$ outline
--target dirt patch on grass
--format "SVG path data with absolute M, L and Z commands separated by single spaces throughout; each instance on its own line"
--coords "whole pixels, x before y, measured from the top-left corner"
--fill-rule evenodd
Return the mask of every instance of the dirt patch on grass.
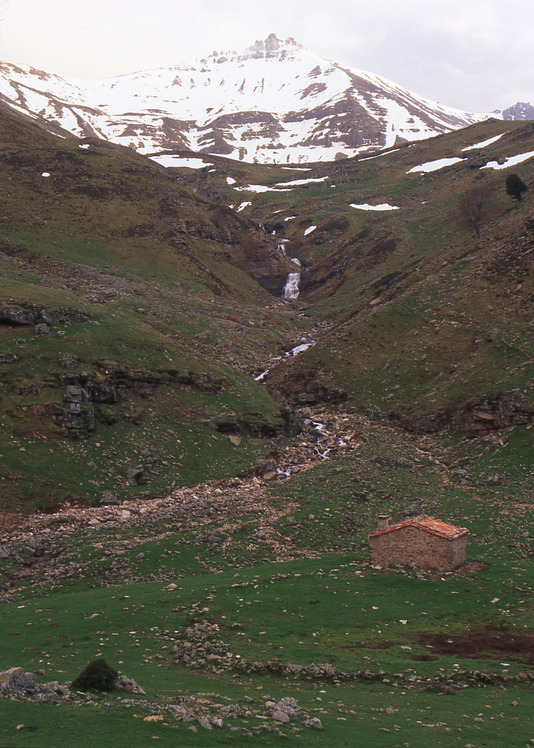
M 465 574 L 476 573 L 480 571 L 485 568 L 487 564 L 483 562 L 469 562 L 455 570 L 455 574 Z
M 22 526 L 28 522 L 28 518 L 21 514 L 11 513 L 0 513 L 0 539 L 4 534 L 8 534 L 13 531 Z
M 356 652 L 363 650 L 387 650 L 398 643 L 392 640 L 380 640 L 379 639 L 366 641 L 356 642 L 348 644 L 344 644 L 339 642 L 333 643 L 328 643 L 323 645 L 328 649 L 332 649 Z
M 430 647 L 433 654 L 452 654 L 464 657 L 475 658 L 490 657 L 494 654 L 507 659 L 534 665 L 534 632 L 522 632 L 489 624 L 483 627 L 474 627 L 458 634 L 449 634 L 445 633 L 420 635 L 418 639 L 420 643 Z

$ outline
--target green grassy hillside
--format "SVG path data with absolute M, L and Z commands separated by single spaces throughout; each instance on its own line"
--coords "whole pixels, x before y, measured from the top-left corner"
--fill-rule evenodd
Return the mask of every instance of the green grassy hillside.
M 532 546 L 534 411 L 531 388 L 533 219 L 530 192 L 517 202 L 505 193 L 506 170 L 484 169 L 484 164 L 534 150 L 534 124 L 493 121 L 365 158 L 299 167 L 266 167 L 204 156 L 205 168 L 166 170 L 140 155 L 104 142 L 53 136 L 4 109 L 0 113 L 0 562 L 0 672 L 17 666 L 37 676 L 36 688 L 1 697 L 0 746 L 114 746 L 179 745 L 209 746 L 294 744 L 345 746 L 524 746 L 533 743 L 532 697 L 534 653 Z M 371 566 L 367 539 L 381 513 L 399 520 L 422 512 L 469 529 L 467 563 L 453 574 Z M 69 691 L 73 679 L 96 657 L 136 681 L 146 693 Z M 291 257 L 302 263 L 299 299 L 280 299 L 286 276 L 297 268 Z M 483 211 L 475 226 L 466 214 L 464 196 L 482 186 Z M 409 172 L 412 167 L 441 159 L 462 159 L 429 173 Z M 512 167 L 532 187 L 531 160 Z M 382 204 L 398 208 L 371 212 L 360 206 Z M 301 343 L 312 344 L 296 356 L 291 349 Z
M 504 163 L 507 158 L 534 150 L 534 127 L 531 123 L 489 121 L 417 144 L 406 145 L 373 157 L 319 165 L 300 172 L 301 179 L 325 180 L 247 196 L 253 204 L 245 210 L 275 229 L 277 237 L 287 240 L 286 255 L 300 259 L 303 269 L 299 301 L 314 319 L 328 320 L 330 328 L 316 346 L 272 371 L 266 384 L 284 391 L 292 402 L 321 400 L 343 392 L 349 404 L 381 414 L 390 414 L 408 426 L 425 429 L 450 425 L 475 432 L 480 426 L 469 416 L 481 399 L 500 423 L 495 411 L 504 396 L 510 414 L 500 424 L 533 417 L 530 364 L 533 354 L 531 329 L 533 289 L 531 268 L 534 246 L 530 192 L 519 202 L 506 194 L 505 179 L 510 172 L 518 173 L 527 185 L 533 184 L 531 159 L 502 170 L 483 167 L 489 161 Z M 410 172 L 416 166 L 443 159 L 458 160 L 429 173 Z M 482 195 L 480 214 L 475 225 L 464 200 Z M 268 185 L 281 181 L 269 173 L 256 175 L 256 182 Z M 385 205 L 398 209 L 373 211 L 354 206 Z M 490 144 L 470 150 L 463 149 L 491 140 Z
M 248 374 L 297 332 L 283 305 L 267 291 L 277 273 L 285 278 L 287 262 L 264 232 L 229 209 L 192 193 L 161 167 L 127 149 L 92 140 L 84 142 L 49 135 L 25 119 L 3 112 L 0 118 L 0 182 L 2 186 L 2 215 L 0 221 L 0 390 L 2 475 L 0 501 L 4 509 L 22 512 L 67 500 L 97 501 L 106 490 L 157 495 L 176 483 L 185 484 L 242 470 L 270 448 L 266 440 L 291 428 L 289 416 Z M 136 483 L 130 473 L 142 471 Z
M 60 496 L 95 500 L 111 474 L 116 488 L 130 488 L 124 474 L 138 467 L 134 451 L 122 452 L 115 468 L 89 476 L 85 467 L 96 459 L 88 445 L 135 442 L 142 422 L 147 441 L 161 445 L 161 462 L 184 462 L 184 449 L 167 450 L 168 422 L 178 418 L 181 444 L 192 420 L 200 430 L 194 442 L 212 449 L 213 424 L 229 415 L 236 433 L 274 435 L 289 421 L 279 402 L 282 396 L 288 406 L 338 401 L 422 432 L 448 427 L 469 433 L 530 422 L 534 415 L 530 375 L 532 296 L 531 260 L 534 243 L 529 192 L 522 201 L 511 200 L 504 189 L 506 171 L 482 166 L 534 148 L 532 124 L 492 121 L 369 157 L 306 167 L 269 167 L 207 157 L 204 169 L 165 169 L 127 149 L 94 140 L 61 139 L 6 111 L 0 119 L 0 168 L 4 206 L 0 227 L 2 286 L 2 393 L 6 472 L 14 477 L 1 494 L 12 509 L 34 506 L 34 479 L 24 488 L 20 449 L 40 454 L 38 503 L 52 503 Z M 279 403 L 250 379 L 284 348 L 296 343 L 307 328 L 315 344 L 302 354 L 273 361 L 263 382 Z M 287 303 L 279 300 L 287 273 L 299 268 L 288 258 L 298 258 L 302 267 L 299 300 Z M 460 205 L 475 190 L 482 190 L 483 203 L 476 227 Z M 412 172 L 413 167 L 444 158 L 458 161 L 429 173 Z M 162 468 L 152 487 L 158 492 L 177 479 L 172 470 Z M 251 458 L 226 461 L 235 448 L 226 441 L 222 459 L 230 474 Z M 56 456 L 72 478 L 57 491 Z M 82 403 L 65 402 L 67 386 L 82 387 Z M 531 183 L 529 160 L 514 167 L 527 184 Z M 178 480 L 199 481 L 203 473 L 191 466 Z M 381 204 L 398 209 L 374 211 L 355 207 Z M 52 322 L 46 335 L 34 331 L 46 318 Z M 73 449 L 71 436 L 86 437 Z
M 528 426 L 483 439 L 408 436 L 404 430 L 347 417 L 360 436 L 356 451 L 299 474 L 277 487 L 263 488 L 252 480 L 222 481 L 175 492 L 172 501 L 132 502 L 114 510 L 75 508 L 34 517 L 25 535 L 20 531 L 4 544 L 1 668 L 17 665 L 37 674 L 38 682 L 70 683 L 94 657 L 104 660 L 145 688 L 143 697 L 117 691 L 44 704 L 3 700 L 0 746 L 72 745 L 73 734 L 80 746 L 109 745 L 118 724 L 130 746 L 142 746 L 156 738 L 162 745 L 270 745 L 284 737 L 292 744 L 352 746 L 355 734 L 363 746 L 427 746 L 430 734 L 433 745 L 528 745 L 534 728 L 531 711 L 534 646 L 530 547 L 533 530 L 531 511 L 532 476 L 528 462 L 534 441 Z M 452 574 L 373 568 L 368 564 L 367 533 L 375 528 L 377 514 L 389 513 L 395 520 L 422 511 L 469 527 L 467 566 Z M 295 699 L 298 710 L 287 723 L 274 716 L 274 705 L 285 697 Z M 320 719 L 321 730 L 308 724 Z

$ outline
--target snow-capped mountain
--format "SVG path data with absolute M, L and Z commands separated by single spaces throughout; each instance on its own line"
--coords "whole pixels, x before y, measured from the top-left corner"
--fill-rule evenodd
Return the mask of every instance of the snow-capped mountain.
M 463 112 L 419 96 L 379 76 L 341 66 L 309 52 L 290 38 L 282 41 L 272 34 L 264 41 L 259 41 L 244 51 L 215 53 L 195 63 L 135 73 L 95 82 L 67 80 L 29 67 L 0 64 L 0 99 L 23 112 L 78 136 L 96 136 L 130 147 L 147 154 L 183 148 L 257 162 L 293 162 L 326 160 L 427 137 L 471 124 L 489 116 Z
M 501 115 L 504 120 L 534 120 L 534 107 L 531 103 L 525 102 L 518 102 L 502 111 Z

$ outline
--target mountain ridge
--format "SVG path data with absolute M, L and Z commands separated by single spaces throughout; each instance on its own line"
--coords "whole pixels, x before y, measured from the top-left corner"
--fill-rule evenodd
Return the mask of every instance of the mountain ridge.
M 191 64 L 184 63 L 92 82 L 72 81 L 28 67 L 0 64 L 0 96 L 5 102 L 45 123 L 52 122 L 79 137 L 95 136 L 125 145 L 146 154 L 182 148 L 262 163 L 278 163 L 333 160 L 443 133 L 484 119 L 490 115 L 464 112 L 417 95 L 381 76 L 344 66 L 308 51 L 291 37 L 282 41 L 273 34 L 241 51 L 216 52 Z

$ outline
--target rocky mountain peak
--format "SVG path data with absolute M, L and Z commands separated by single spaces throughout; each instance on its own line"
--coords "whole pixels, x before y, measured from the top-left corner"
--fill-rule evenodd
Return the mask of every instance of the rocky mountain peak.
M 272 53 L 287 48 L 295 48 L 300 49 L 303 47 L 299 44 L 291 37 L 284 40 L 279 39 L 273 32 L 264 40 L 257 40 L 254 44 L 247 48 L 246 52 L 259 52 Z
M 502 111 L 502 116 L 504 120 L 534 120 L 534 107 L 531 103 L 525 102 L 518 102 Z
M 214 61 L 219 64 L 226 62 L 237 62 L 241 63 L 247 60 L 255 60 L 280 58 L 282 60 L 304 50 L 302 46 L 291 37 L 284 40 L 280 39 L 274 33 L 270 33 L 265 40 L 258 40 L 253 44 L 243 50 L 239 50 L 213 51 L 209 57 L 200 61 L 204 64 Z
M 264 163 L 280 163 L 330 160 L 391 146 L 401 142 L 419 140 L 470 124 L 484 117 L 432 103 L 381 77 L 335 64 L 304 48 L 291 37 L 283 40 L 273 33 L 243 50 L 214 52 L 208 57 L 196 62 L 81 84 L 37 71 L 7 65 L 0 69 L 0 98 L 18 110 L 37 118 L 50 129 L 59 127 L 80 137 L 97 136 L 151 155 L 183 148 L 204 153 L 225 155 L 244 161 Z

